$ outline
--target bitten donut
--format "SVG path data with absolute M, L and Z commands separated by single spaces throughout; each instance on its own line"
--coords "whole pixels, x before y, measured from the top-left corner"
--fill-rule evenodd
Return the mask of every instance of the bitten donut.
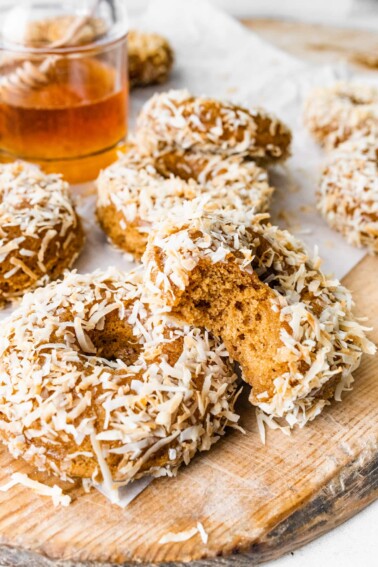
M 241 154 L 265 163 L 283 161 L 290 155 L 291 134 L 288 128 L 280 121 L 260 109 L 248 109 L 229 103 L 210 98 L 192 96 L 187 90 L 170 90 L 172 91 L 154 95 L 144 106 L 138 118 L 136 135 L 139 145 L 148 153 L 170 149 L 188 150 L 226 155 Z
M 118 247 L 138 258 L 143 254 L 151 228 L 161 219 L 168 216 L 173 206 L 201 197 L 205 211 L 223 211 L 236 221 L 246 222 L 247 217 L 257 212 L 266 211 L 270 203 L 273 190 L 269 185 L 267 172 L 251 161 L 247 161 L 238 156 L 224 157 L 216 155 L 173 152 L 162 154 L 152 157 L 141 155 L 135 147 L 124 155 L 115 163 L 102 172 L 97 182 L 98 191 L 97 214 L 99 222 L 111 241 Z
M 305 103 L 304 114 L 304 123 L 317 141 L 328 149 L 333 148 L 350 137 L 358 130 L 367 132 L 378 124 L 378 88 L 370 85 L 341 82 L 330 87 L 318 88 L 312 92 Z
M 168 41 L 163 37 L 154 33 L 146 33 L 134 30 L 130 30 L 128 36 L 128 54 L 129 78 L 131 87 L 146 86 L 163 83 L 167 81 L 173 65 L 174 59 L 173 51 Z
M 260 419 L 286 418 L 278 422 L 291 427 L 296 424 L 302 426 L 317 415 L 333 396 L 339 400 L 342 391 L 351 386 L 352 380 L 351 372 L 359 365 L 362 353 L 375 353 L 375 346 L 365 338 L 364 329 L 351 314 L 352 300 L 350 293 L 336 280 L 330 280 L 320 271 L 318 262 L 309 258 L 302 244 L 287 232 L 270 225 L 265 225 L 256 217 L 252 227 L 232 224 L 227 218 L 207 216 L 183 220 L 179 214 L 165 223 L 152 235 L 143 258 L 146 267 L 145 284 L 150 301 L 163 311 L 169 310 L 174 316 L 207 329 L 222 339 L 231 357 L 240 364 L 244 380 L 252 385 L 251 402 L 267 414 Z
M 360 247 L 367 246 L 371 252 L 378 253 L 378 135 L 372 134 L 370 136 L 356 135 L 345 142 L 332 152 L 322 175 L 317 195 L 318 208 L 330 226 L 343 234 L 350 244 Z
M 76 213 L 69 194 L 68 184 L 63 181 L 59 175 L 46 175 L 36 166 L 20 162 L 0 166 L 0 305 L 4 306 L 7 301 L 13 300 L 29 290 L 61 275 L 62 271 L 71 266 L 77 257 L 83 245 L 83 232 L 80 220 Z
M 143 299 L 140 278 L 137 273 L 125 275 L 113 269 L 86 275 L 67 272 L 63 280 L 49 285 L 25 296 L 21 305 L 3 325 L 0 334 L 0 437 L 15 458 L 21 457 L 41 471 L 49 471 L 63 480 L 77 477 L 103 483 L 109 491 L 145 475 L 159 476 L 175 474 L 181 463 L 188 464 L 196 452 L 210 449 L 228 425 L 235 425 L 238 419 L 233 409 L 236 393 L 236 378 L 223 344 L 204 331 L 169 319 L 166 315 L 153 313 Z

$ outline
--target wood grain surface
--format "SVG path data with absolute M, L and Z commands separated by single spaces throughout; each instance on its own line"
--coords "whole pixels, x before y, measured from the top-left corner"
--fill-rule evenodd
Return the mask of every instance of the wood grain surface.
M 315 422 L 287 437 L 277 431 L 269 431 L 267 446 L 262 446 L 258 434 L 253 411 L 247 401 L 247 393 L 241 398 L 239 408 L 246 435 L 232 431 L 209 452 L 198 457 L 174 479 L 161 479 L 154 482 L 125 510 L 112 506 L 99 493 L 84 494 L 79 486 L 68 487 L 75 502 L 68 508 L 54 509 L 49 499 L 42 498 L 19 486 L 0 494 L 0 566 L 52 567 L 129 565 L 137 561 L 145 565 L 161 562 L 171 566 L 183 561 L 194 560 L 193 566 L 236 565 L 253 565 L 279 556 L 300 546 L 332 528 L 356 513 L 378 496 L 378 357 L 366 357 L 356 374 L 354 391 L 345 395 L 344 403 L 333 403 Z M 345 282 L 354 292 L 358 314 L 369 317 L 373 325 L 378 318 L 378 258 L 367 257 L 346 277 Z M 182 543 L 158 544 L 159 539 L 168 532 L 176 532 L 193 528 L 199 520 L 210 537 L 205 545 L 198 535 Z M 287 40 L 287 23 L 253 22 L 254 29 L 280 46 Z M 0 448 L 0 484 L 6 482 L 13 471 L 31 472 L 27 465 L 10 457 L 5 449 Z M 302 33 L 303 27 L 291 25 L 291 52 L 305 57 L 309 35 Z M 378 343 L 378 330 L 371 332 L 372 340 Z M 323 60 L 327 60 L 327 50 L 322 50 Z M 322 42 L 321 34 L 317 32 L 317 41 Z M 361 43 L 366 34 L 360 32 Z M 328 37 L 334 35 L 326 28 Z
M 318 24 L 267 19 L 244 20 L 245 25 L 265 39 L 293 55 L 303 58 L 312 63 L 325 64 L 344 62 L 361 70 L 374 72 L 378 70 L 378 34 L 374 31 L 334 27 Z

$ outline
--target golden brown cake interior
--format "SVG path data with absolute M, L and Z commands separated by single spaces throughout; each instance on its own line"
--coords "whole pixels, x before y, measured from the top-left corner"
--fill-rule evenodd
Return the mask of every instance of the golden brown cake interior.
M 272 311 L 272 303 L 275 297 L 274 292 L 253 273 L 241 272 L 240 267 L 232 263 L 221 263 L 213 264 L 207 260 L 201 260 L 190 276 L 190 282 L 180 297 L 178 305 L 173 309 L 173 313 L 191 324 L 205 328 L 217 336 L 221 336 L 231 357 L 238 361 L 244 369 L 244 379 L 253 386 L 253 398 L 264 392 L 272 393 L 273 379 L 287 369 L 287 364 L 279 361 L 279 349 L 283 346 L 280 339 L 281 323 L 278 311 Z

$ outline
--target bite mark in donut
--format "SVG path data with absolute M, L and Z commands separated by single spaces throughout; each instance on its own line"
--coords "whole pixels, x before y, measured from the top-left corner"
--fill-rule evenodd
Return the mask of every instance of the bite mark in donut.
M 244 379 L 252 385 L 251 402 L 270 416 L 283 419 L 290 428 L 297 423 L 301 426 L 318 415 L 332 395 L 339 400 L 343 390 L 350 387 L 352 380 L 351 372 L 358 366 L 363 352 L 374 353 L 376 347 L 365 338 L 364 329 L 351 314 L 352 300 L 350 293 L 336 280 L 330 280 L 320 271 L 318 262 L 310 259 L 301 243 L 288 233 L 268 224 L 260 223 L 263 219 L 256 217 L 251 227 L 237 226 L 226 218 L 207 215 L 183 219 L 178 215 L 176 219 L 163 223 L 150 238 L 143 260 L 146 268 L 145 281 L 148 296 L 162 311 L 167 310 L 189 322 L 203 326 L 221 337 L 233 358 L 241 365 Z

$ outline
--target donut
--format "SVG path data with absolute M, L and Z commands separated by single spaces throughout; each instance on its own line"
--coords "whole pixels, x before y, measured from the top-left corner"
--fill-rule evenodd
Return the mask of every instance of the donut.
M 284 161 L 290 154 L 291 134 L 289 130 L 282 122 L 259 109 L 247 109 L 234 104 L 210 98 L 192 96 L 187 90 L 172 90 L 168 92 L 156 94 L 145 104 L 138 118 L 136 138 L 140 146 L 148 153 L 165 150 L 188 150 L 226 155 L 241 154 L 264 163 Z
M 141 276 L 137 273 L 127 275 L 110 268 L 87 275 L 67 272 L 62 280 L 25 295 L 20 306 L 3 325 L 0 334 L 0 437 L 14 457 L 23 458 L 40 471 L 48 471 L 63 480 L 76 478 L 92 479 L 95 484 L 101 482 L 110 490 L 144 476 L 174 475 L 182 463 L 188 464 L 196 452 L 210 449 L 229 425 L 237 426 L 238 417 L 232 408 L 237 394 L 236 377 L 223 344 L 207 332 L 172 320 L 166 315 L 152 312 L 142 297 Z
M 375 353 L 375 346 L 365 337 L 364 329 L 351 314 L 352 302 L 351 294 L 336 280 L 327 278 L 319 269 L 319 260 L 312 260 L 301 243 L 287 232 L 265 222 L 264 215 L 256 216 L 252 227 L 236 224 L 224 217 L 213 215 L 195 215 L 195 208 L 191 218 L 175 212 L 169 221 L 160 224 L 151 236 L 144 255 L 146 292 L 150 302 L 158 311 L 167 312 L 191 324 L 202 327 L 222 339 L 231 357 L 240 364 L 244 380 L 252 386 L 250 401 L 263 412 L 262 419 L 287 427 L 302 426 L 318 414 L 332 396 L 339 400 L 342 391 L 351 386 L 352 380 L 351 372 L 359 365 L 362 353 Z
M 247 161 L 238 156 L 223 157 L 219 155 L 201 154 L 182 152 L 167 152 L 153 157 L 141 155 L 137 148 L 132 149 L 101 173 L 97 182 L 98 193 L 97 206 L 97 219 L 112 243 L 122 250 L 132 254 L 139 259 L 144 252 L 151 227 L 158 221 L 170 214 L 171 208 L 185 201 L 202 198 L 206 211 L 225 211 L 236 220 L 241 219 L 244 223 L 246 218 L 257 212 L 266 211 L 270 203 L 273 190 L 269 185 L 267 172 L 251 161 Z
M 378 124 L 378 88 L 370 85 L 340 82 L 330 87 L 318 88 L 313 91 L 305 102 L 304 115 L 305 124 L 313 136 L 320 144 L 328 149 L 332 149 L 342 142 L 348 139 L 356 131 L 362 130 L 367 132 Z
M 154 33 L 145 33 L 135 30 L 130 30 L 128 36 L 128 54 L 129 76 L 130 84 L 131 88 L 140 87 L 163 83 L 168 80 L 174 61 L 174 56 L 173 51 L 168 41 L 163 37 Z
M 84 240 L 82 226 L 69 194 L 69 188 L 59 175 L 46 175 L 37 166 L 20 162 L 10 164 L 0 165 L 0 303 L 2 307 L 9 301 L 14 300 L 29 290 L 60 276 L 65 269 L 71 266 L 79 254 Z
M 374 134 L 368 136 L 355 134 L 352 138 L 341 144 L 331 154 L 322 174 L 317 194 L 317 204 L 319 210 L 330 226 L 343 234 L 349 243 L 358 247 L 366 246 L 374 253 L 378 253 L 378 135 Z

